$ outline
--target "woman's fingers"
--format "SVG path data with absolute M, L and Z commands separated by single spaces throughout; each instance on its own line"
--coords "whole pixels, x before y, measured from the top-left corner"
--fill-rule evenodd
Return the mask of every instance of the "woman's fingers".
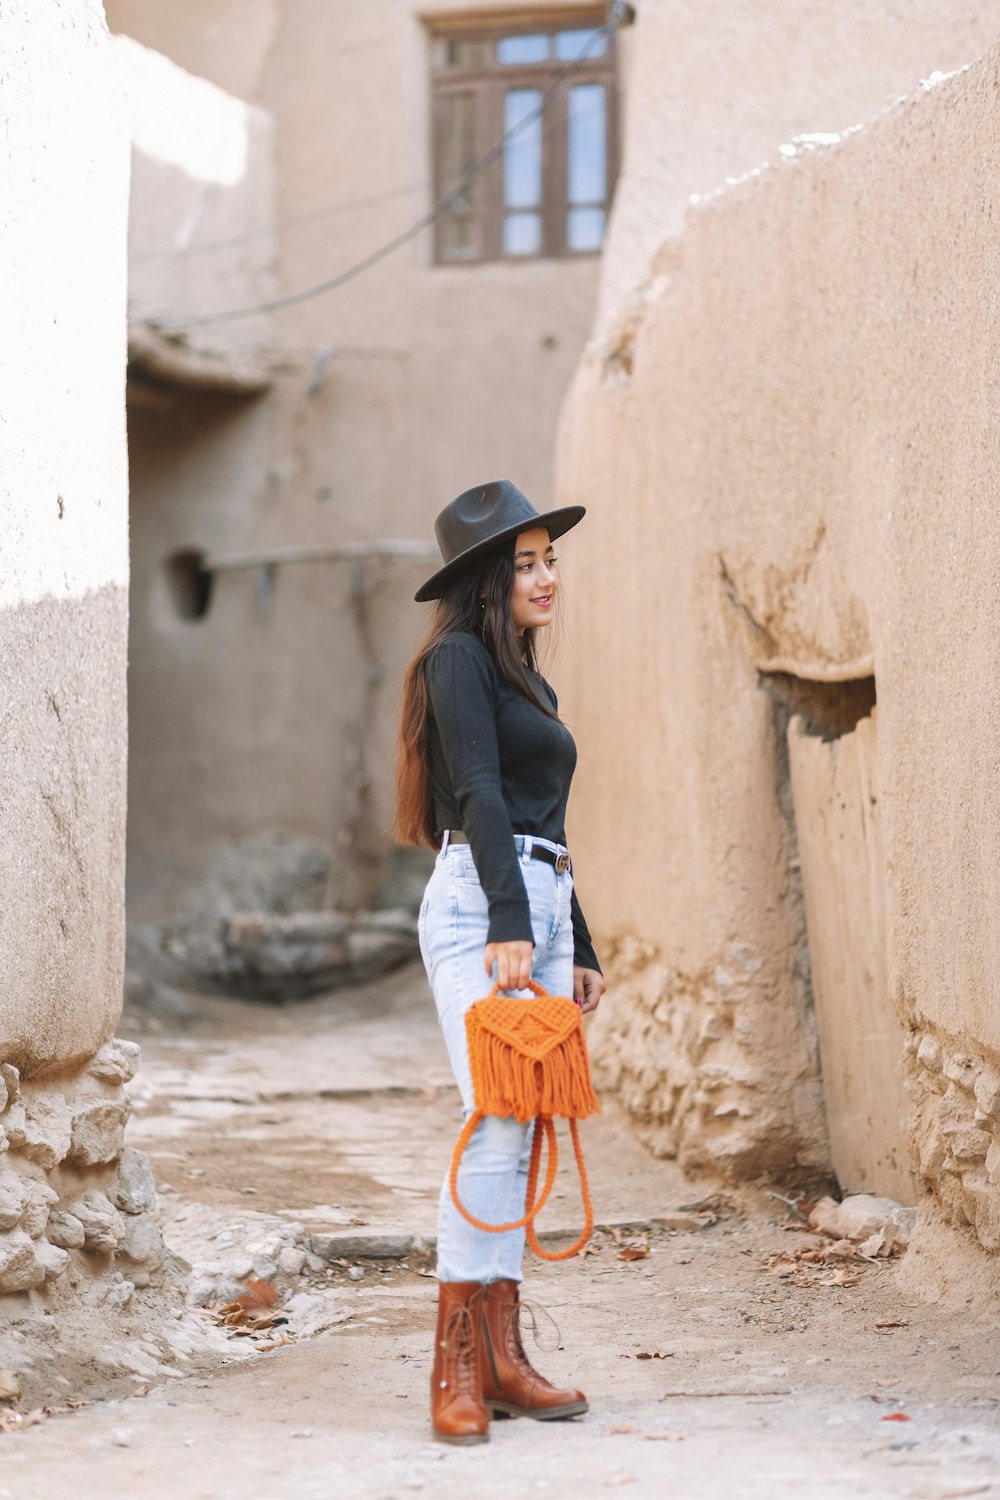
M 488 975 L 493 978 L 494 963 L 496 967 L 496 980 L 502 990 L 526 989 L 531 976 L 533 957 L 533 945 L 526 941 L 501 942 L 486 945 L 484 966 Z
M 574 998 L 581 1007 L 582 1013 L 587 1014 L 596 1009 L 606 988 L 605 981 L 599 971 L 574 967 Z

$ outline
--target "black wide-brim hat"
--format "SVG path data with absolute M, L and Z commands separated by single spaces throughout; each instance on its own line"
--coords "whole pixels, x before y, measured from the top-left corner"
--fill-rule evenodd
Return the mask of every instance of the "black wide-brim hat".
M 418 589 L 414 597 L 419 602 L 440 598 L 447 584 L 468 565 L 500 544 L 524 531 L 544 526 L 552 541 L 576 525 L 586 513 L 583 506 L 568 506 L 539 513 L 510 480 L 500 480 L 486 483 L 467 490 L 455 498 L 439 515 L 435 523 L 435 534 L 445 564 Z

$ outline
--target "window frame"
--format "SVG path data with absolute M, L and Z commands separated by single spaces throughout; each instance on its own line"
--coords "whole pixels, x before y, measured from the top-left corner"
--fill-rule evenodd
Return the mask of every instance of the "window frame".
M 543 130 L 540 249 L 534 253 L 514 255 L 503 253 L 503 152 L 485 168 L 472 186 L 473 255 L 447 255 L 444 240 L 450 215 L 441 213 L 434 222 L 433 257 L 435 267 L 456 268 L 493 263 L 506 265 L 556 259 L 586 259 L 599 255 L 603 244 L 595 249 L 573 250 L 567 245 L 569 124 L 569 88 L 582 84 L 602 84 L 605 92 L 605 196 L 602 205 L 606 228 L 617 176 L 618 154 L 618 66 L 615 30 L 608 32 L 605 56 L 585 59 L 556 92 L 541 118 Z M 519 35 L 548 34 L 577 29 L 598 30 L 605 22 L 605 11 L 584 7 L 578 10 L 477 18 L 443 18 L 428 21 L 431 51 L 431 151 L 434 203 L 449 190 L 444 180 L 445 131 L 449 97 L 470 93 L 476 101 L 474 160 L 480 159 L 504 134 L 504 98 L 509 89 L 524 88 L 544 90 L 568 63 L 552 58 L 536 63 L 453 66 L 444 61 L 446 46 L 453 41 L 493 41 Z

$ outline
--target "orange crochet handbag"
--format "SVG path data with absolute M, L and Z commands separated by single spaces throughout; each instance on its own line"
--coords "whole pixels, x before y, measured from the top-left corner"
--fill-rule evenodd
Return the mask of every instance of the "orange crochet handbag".
M 476 1109 L 459 1135 L 451 1165 L 450 1186 L 453 1202 L 466 1220 L 478 1229 L 499 1233 L 525 1226 L 528 1243 L 538 1256 L 555 1262 L 576 1255 L 588 1241 L 593 1227 L 593 1212 L 577 1121 L 601 1111 L 593 1086 L 580 1008 L 573 999 L 550 995 L 542 986 L 531 980 L 532 1001 L 501 995 L 499 985 L 468 1009 L 465 1019 Z M 535 1119 L 526 1200 L 529 1206 L 523 1218 L 507 1224 L 492 1225 L 476 1219 L 459 1200 L 458 1175 L 463 1152 L 485 1115 L 512 1116 L 523 1124 Z M 586 1227 L 573 1246 L 558 1252 L 547 1252 L 539 1245 L 534 1222 L 549 1197 L 555 1180 L 558 1158 L 553 1115 L 567 1117 L 579 1171 Z M 548 1142 L 548 1165 L 544 1187 L 536 1202 L 543 1136 Z

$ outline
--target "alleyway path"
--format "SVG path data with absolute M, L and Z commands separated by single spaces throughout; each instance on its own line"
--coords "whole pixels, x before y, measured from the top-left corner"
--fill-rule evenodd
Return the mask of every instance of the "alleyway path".
M 768 1256 L 802 1243 L 782 1203 L 763 1194 L 722 1195 L 645 1156 L 613 1109 L 585 1130 L 599 1221 L 594 1253 L 564 1266 L 531 1266 L 526 1292 L 555 1316 L 564 1347 L 535 1357 L 545 1372 L 587 1389 L 591 1415 L 569 1424 L 494 1423 L 490 1445 L 453 1450 L 429 1441 L 426 1413 L 434 1287 L 427 1254 L 401 1237 L 432 1236 L 438 1183 L 455 1132 L 457 1103 L 421 971 L 412 967 L 375 986 L 280 1010 L 172 994 L 126 1016 L 123 1031 L 144 1043 L 130 1139 L 152 1157 L 168 1243 L 193 1264 L 204 1290 L 284 1255 L 275 1276 L 296 1342 L 256 1354 L 237 1338 L 167 1359 L 175 1374 L 149 1380 L 147 1395 L 114 1398 L 0 1440 L 0 1500 L 67 1500 L 99 1494 L 107 1500 L 332 1500 L 336 1497 L 580 1497 L 617 1489 L 695 1500 L 824 1500 L 828 1497 L 1000 1497 L 1000 1359 L 988 1310 L 949 1311 L 903 1296 L 892 1265 L 867 1270 L 857 1285 L 801 1286 L 766 1269 Z M 568 1162 L 553 1222 L 575 1225 L 578 1209 Z M 696 1228 L 669 1229 L 669 1217 L 711 1200 L 715 1207 Z M 177 1302 L 175 1329 L 204 1326 L 205 1316 Z M 649 1255 L 623 1260 L 630 1243 Z

